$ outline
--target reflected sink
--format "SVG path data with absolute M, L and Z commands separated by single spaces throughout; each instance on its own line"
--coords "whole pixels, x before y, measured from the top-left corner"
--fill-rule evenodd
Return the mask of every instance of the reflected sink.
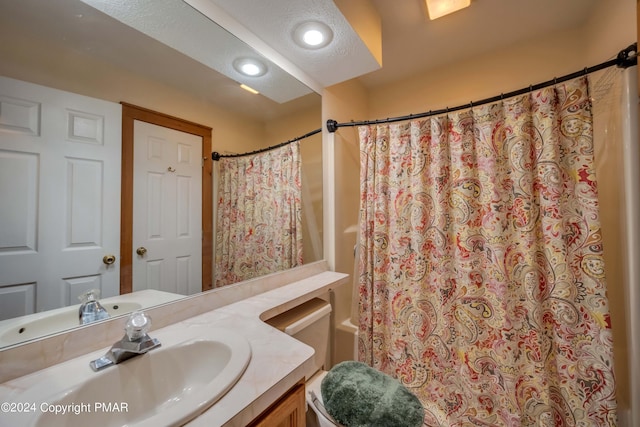
M 71 426 L 111 426 L 148 427 L 181 425 L 201 414 L 231 389 L 244 372 L 251 358 L 251 349 L 247 340 L 223 330 L 213 330 L 208 335 L 211 339 L 195 339 L 167 347 L 160 347 L 94 374 L 87 365 L 81 376 L 84 381 L 65 381 L 67 367 L 38 385 L 15 397 L 19 402 L 36 402 L 34 418 L 29 420 L 25 425 L 42 427 Z M 54 414 L 61 408 L 66 408 L 67 415 Z M 14 425 L 24 425 L 24 419 L 16 418 Z
M 79 317 L 78 312 L 80 304 L 70 306 L 24 316 L 17 318 L 0 321 L 0 347 L 11 345 L 77 327 L 79 326 Z M 127 314 L 137 310 L 183 298 L 183 295 L 153 290 L 145 290 L 127 294 L 101 299 L 100 303 L 107 311 L 111 317 Z
M 78 306 L 73 306 L 49 312 L 42 313 L 32 320 L 28 319 L 17 321 L 0 334 L 0 345 L 8 345 L 44 336 L 53 333 L 79 326 L 78 311 Z M 101 303 L 111 317 L 129 313 L 142 308 L 142 304 L 135 302 L 117 302 Z

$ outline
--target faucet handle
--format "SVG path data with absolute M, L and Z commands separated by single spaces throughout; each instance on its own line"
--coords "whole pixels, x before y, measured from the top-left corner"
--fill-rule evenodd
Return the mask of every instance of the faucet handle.
M 98 300 L 100 297 L 100 290 L 98 289 L 91 289 L 79 295 L 78 298 L 82 303 L 85 303 Z
M 142 311 L 135 311 L 131 313 L 125 326 L 126 335 L 130 341 L 134 341 L 139 339 L 145 336 L 151 327 L 151 318 Z

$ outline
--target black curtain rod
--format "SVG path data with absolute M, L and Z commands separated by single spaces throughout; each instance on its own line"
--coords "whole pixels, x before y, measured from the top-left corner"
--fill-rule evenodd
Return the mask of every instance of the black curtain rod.
M 322 131 L 322 128 L 318 128 L 303 135 L 289 140 L 279 144 L 261 149 L 245 153 L 239 154 L 231 154 L 223 155 L 217 152 L 212 152 L 212 160 L 218 161 L 222 158 L 228 158 L 239 157 L 256 154 L 272 150 L 309 137 L 319 133 Z
M 328 131 L 334 133 L 339 127 L 352 127 L 366 125 L 396 122 L 438 115 L 495 102 L 507 98 L 524 94 L 560 83 L 616 65 L 620 68 L 627 68 L 637 64 L 637 42 L 619 52 L 616 58 L 591 67 L 585 67 L 584 70 L 576 72 L 541 83 L 507 93 L 462 105 L 455 107 L 415 114 L 410 114 L 405 116 L 382 119 L 340 123 L 334 120 L 329 119 L 326 124 Z

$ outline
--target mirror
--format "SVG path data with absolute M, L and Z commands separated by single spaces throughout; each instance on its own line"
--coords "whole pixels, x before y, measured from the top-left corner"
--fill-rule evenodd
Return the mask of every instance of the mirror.
M 300 89 L 300 96 L 292 95 L 286 100 L 273 101 L 269 96 L 252 94 L 238 87 L 239 77 L 228 76 L 116 20 L 78 0 L 59 0 L 52 2 L 37 0 L 0 0 L 0 76 L 23 81 L 116 103 L 124 102 L 200 124 L 212 128 L 212 150 L 225 154 L 247 152 L 281 143 L 321 127 L 321 104 L 319 96 L 266 60 L 261 58 L 277 76 L 281 87 Z M 303 197 L 310 208 L 303 217 L 305 264 L 322 258 L 322 191 L 321 134 L 302 141 L 300 145 L 303 159 Z M 217 26 L 215 40 L 205 37 L 205 42 L 233 56 L 241 49 L 243 55 L 261 56 Z M 6 283 L 0 279 L 0 308 L 12 304 Z M 171 1 L 173 5 L 201 20 L 203 16 L 183 2 Z M 80 303 L 66 295 L 67 302 L 58 306 Z M 0 243 L 0 257 L 9 251 Z M 5 149 L 0 132 L 0 153 Z M 265 86 L 262 93 L 268 94 L 270 89 Z M 209 25 L 216 25 L 207 19 Z

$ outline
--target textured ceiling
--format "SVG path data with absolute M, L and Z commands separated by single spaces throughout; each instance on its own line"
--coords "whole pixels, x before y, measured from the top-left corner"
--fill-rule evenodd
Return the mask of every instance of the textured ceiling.
M 53 1 L 31 0 L 0 0 L 0 51 L 3 55 L 0 64 L 1 73 L 7 76 L 50 86 L 60 82 L 50 80 L 47 69 L 53 69 L 59 73 L 72 66 L 76 75 L 78 68 L 84 65 L 77 63 L 67 64 L 67 56 L 76 58 L 81 57 L 104 63 L 106 67 L 114 67 L 190 94 L 197 99 L 217 105 L 226 110 L 264 121 L 274 120 L 311 107 L 319 108 L 320 97 L 298 81 L 280 70 L 281 82 L 287 89 L 300 88 L 300 94 L 309 93 L 288 102 L 276 102 L 263 95 L 253 95 L 239 88 L 237 81 L 194 59 L 115 19 L 79 0 L 57 0 Z M 224 31 L 215 42 L 210 42 L 219 50 L 229 52 L 234 51 L 230 46 L 239 43 L 236 37 Z M 122 101 L 121 93 L 126 93 L 126 87 L 121 87 L 120 82 L 113 82 L 113 101 Z M 55 86 L 60 89 L 75 91 L 77 86 Z M 249 49 L 251 55 L 260 55 L 240 42 L 240 49 Z M 179 0 L 170 0 L 175 4 L 189 8 L 186 4 Z M 188 21 L 179 23 L 178 29 L 189 25 Z M 213 32 L 218 27 L 207 21 Z M 7 46 L 15 46 L 21 49 L 3 49 Z M 58 56 L 52 59 L 51 52 L 56 52 Z M 25 67 L 31 70 L 24 75 Z M 199 15 L 195 10 L 191 10 L 195 16 Z M 14 65 L 21 63 L 22 67 Z
M 122 0 L 81 0 L 95 8 L 234 80 L 248 85 L 274 101 L 284 103 L 310 93 L 309 87 L 294 80 L 281 68 L 270 61 L 266 75 L 258 77 L 247 77 L 237 72 L 232 66 L 235 59 L 248 57 L 253 58 L 258 57 L 245 35 L 254 36 L 307 76 L 311 86 L 316 90 L 357 77 L 380 68 L 374 56 L 332 0 L 273 0 L 256 2 L 252 0 L 156 0 L 149 2 Z M 306 49 L 295 43 L 292 34 L 299 24 L 313 20 L 323 22 L 334 32 L 333 41 L 327 46 L 317 49 Z M 223 14 L 240 23 L 243 29 L 233 37 L 223 28 L 214 24 L 221 20 Z
M 258 37 L 300 68 L 323 87 L 325 87 L 357 77 L 380 68 L 380 65 L 364 43 L 332 0 L 272 0 L 266 1 L 244 0 L 208 0 L 223 9 Z M 295 43 L 292 35 L 297 25 L 307 21 L 320 21 L 329 26 L 334 32 L 333 40 L 328 46 L 315 50 L 303 49 Z
M 86 3 L 129 26 L 143 33 L 238 82 L 248 85 L 274 101 L 281 103 L 287 102 L 310 93 L 310 89 L 273 64 L 267 64 L 267 74 L 260 77 L 248 77 L 236 71 L 232 65 L 236 59 L 245 58 L 259 59 L 265 62 L 269 62 L 258 54 L 254 50 L 184 2 L 173 0 L 155 0 L 151 2 L 132 2 L 128 0 L 81 0 Z
M 278 117 L 307 105 L 311 86 L 314 90 L 356 77 L 369 87 L 381 85 L 457 61 L 466 56 L 482 55 L 488 52 L 557 31 L 580 27 L 591 15 L 599 0 L 473 0 L 469 8 L 434 21 L 427 20 L 422 0 L 370 0 L 381 16 L 383 68 L 379 66 L 332 0 L 197 0 L 203 4 L 209 3 L 233 18 L 237 24 L 302 72 L 317 84 L 302 85 L 274 64 L 270 64 L 272 85 L 256 80 L 246 82 L 230 65 L 238 55 L 251 56 L 259 54 L 210 21 L 218 18 L 214 15 L 208 19 L 187 4 L 195 0 L 160 0 L 148 1 L 112 0 L 82 0 L 115 15 L 119 20 L 139 28 L 139 32 L 76 0 L 0 0 L 0 28 L 12 44 L 23 35 L 62 43 L 69 47 L 208 99 L 213 103 L 265 119 Z M 312 19 L 321 20 L 330 25 L 336 33 L 333 42 L 326 48 L 308 51 L 297 46 L 290 36 L 298 23 Z M 265 96 L 253 96 L 237 88 L 236 81 L 243 81 L 261 91 Z M 276 106 L 267 98 L 277 99 Z
M 546 34 L 581 27 L 592 15 L 599 0 L 472 0 L 470 7 L 433 21 L 428 19 L 424 0 L 357 0 L 361 2 L 369 1 L 379 13 L 382 25 L 382 68 L 378 65 L 331 0 L 275 0 L 265 1 L 243 0 L 197 0 L 215 4 L 309 75 L 325 87 L 357 76 L 367 87 L 374 87 L 452 63 L 466 57 L 482 55 L 492 51 L 540 37 Z M 315 19 L 326 22 L 337 32 L 331 46 L 317 51 L 303 51 L 292 41 L 291 34 L 297 23 Z

